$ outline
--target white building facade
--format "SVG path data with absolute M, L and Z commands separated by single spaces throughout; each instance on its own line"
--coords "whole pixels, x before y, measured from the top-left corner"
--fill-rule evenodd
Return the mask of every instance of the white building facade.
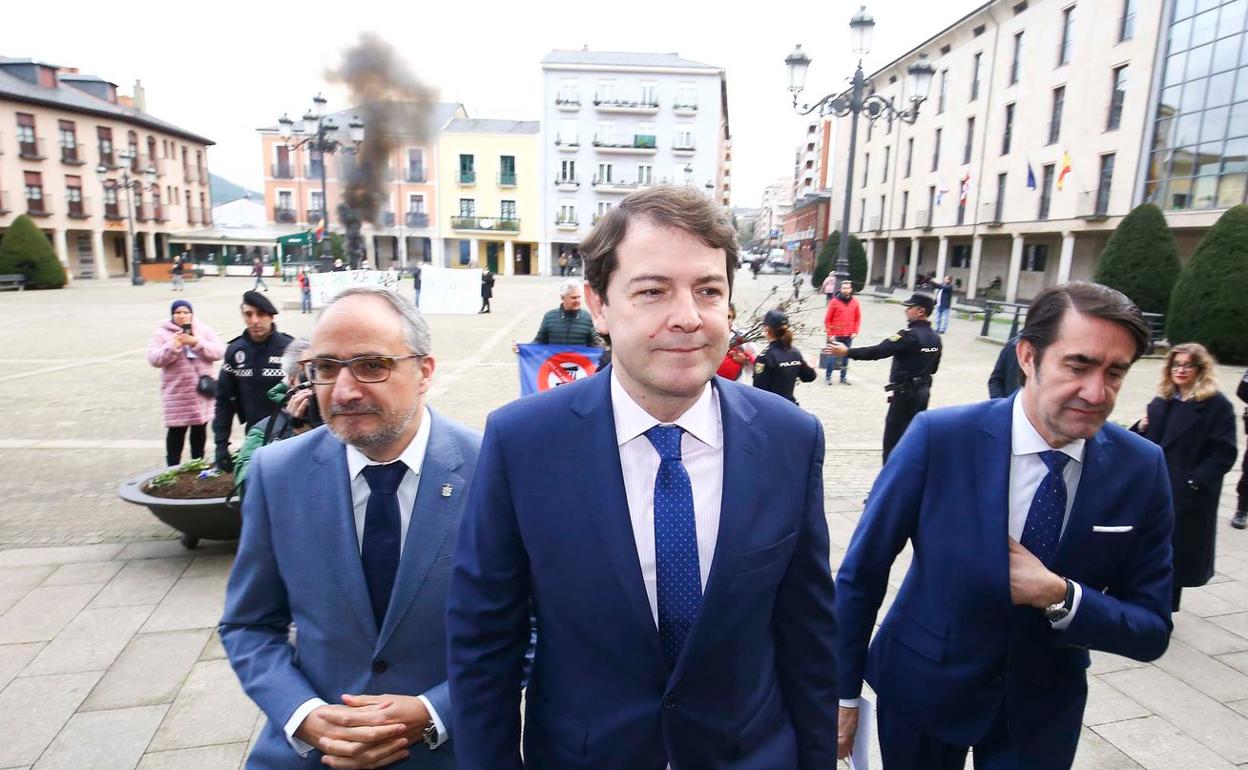
M 1248 167 L 1248 85 L 1248 50 L 1243 49 L 1246 4 L 1243 0 L 1016 0 L 987 3 L 869 77 L 875 92 L 902 108 L 910 107 L 905 69 L 924 55 L 935 68 L 935 77 L 914 125 L 882 119 L 859 124 L 849 226 L 867 245 L 869 283 L 913 288 L 920 274 L 951 275 L 965 297 L 1025 302 L 1045 287 L 1066 280 L 1091 280 L 1106 240 L 1129 210 L 1148 199 L 1164 208 L 1185 260 L 1207 228 L 1227 206 L 1243 202 Z M 846 182 L 839 171 L 829 184 L 838 221 Z M 836 158 L 848 156 L 848 119 L 838 119 Z
M 541 274 L 556 274 L 559 254 L 570 254 L 600 216 L 633 191 L 658 184 L 691 184 L 725 205 L 730 187 L 731 163 L 725 72 L 720 68 L 683 59 L 673 54 L 612 53 L 585 51 L 553 51 L 543 60 L 542 181 L 543 238 L 539 246 L 539 267 Z

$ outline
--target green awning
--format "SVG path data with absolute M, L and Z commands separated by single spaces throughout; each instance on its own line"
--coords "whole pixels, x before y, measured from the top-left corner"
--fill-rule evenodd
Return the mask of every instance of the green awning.
M 278 237 L 275 241 L 282 247 L 300 246 L 309 247 L 315 243 L 315 239 L 311 230 Z

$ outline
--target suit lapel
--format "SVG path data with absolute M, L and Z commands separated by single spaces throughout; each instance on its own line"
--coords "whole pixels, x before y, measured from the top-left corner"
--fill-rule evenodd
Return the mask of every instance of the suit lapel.
M 995 584 L 1001 589 L 1003 602 L 1010 605 L 1009 580 L 1009 488 L 1012 451 L 1012 415 L 1015 397 L 992 402 L 979 429 L 979 440 L 975 442 L 975 464 L 972 472 L 975 478 L 982 537 L 982 552 L 988 560 Z
M 309 480 L 314 492 L 311 499 L 326 501 L 328 505 L 314 507 L 313 512 L 321 512 L 326 519 L 319 523 L 328 542 L 324 556 L 328 561 L 328 568 L 345 594 L 346 602 L 370 639 L 375 638 L 377 631 L 362 567 L 350 488 L 350 480 L 344 445 L 325 430 L 314 456 L 319 466 L 318 472 L 310 474 Z
M 1078 546 L 1082 537 L 1092 529 L 1097 513 L 1100 509 L 1107 471 L 1112 468 L 1113 458 L 1112 447 L 1106 438 L 1103 429 L 1086 442 L 1080 475 L 1070 515 L 1060 540 L 1052 564 L 1052 569 L 1059 574 L 1064 574 L 1063 567 Z
M 1169 447 L 1202 420 L 1208 401 L 1203 401 L 1184 404 L 1177 402 L 1171 402 L 1166 405 L 1167 416 L 1160 443 L 1164 447 Z
M 454 472 L 464 461 L 453 436 L 436 413 L 430 412 L 432 417 L 429 440 L 419 475 L 419 484 L 389 605 L 377 643 L 377 650 L 383 649 L 426 579 L 434 562 L 443 552 L 453 524 L 462 505 L 465 491 L 465 480 Z M 442 490 L 448 486 L 450 495 L 443 497 Z
M 721 423 L 723 428 L 723 483 L 719 524 L 714 555 L 698 614 L 668 682 L 678 681 L 690 659 L 694 658 L 701 639 L 713 634 L 715 619 L 724 616 L 717 608 L 729 598 L 729 585 L 736 570 L 736 563 L 748 540 L 748 533 L 759 507 L 761 488 L 755 481 L 762 452 L 762 439 L 759 429 L 752 423 L 758 411 L 746 399 L 729 387 L 720 387 L 716 384 L 720 400 Z
M 598 505 L 590 506 L 603 547 L 614 572 L 623 589 L 628 607 L 653 654 L 662 661 L 662 647 L 643 581 L 624 485 L 614 421 L 610 387 L 610 366 L 586 381 L 572 406 L 573 412 L 585 421 L 584 429 L 574 432 L 574 445 L 579 449 L 572 455 L 583 459 L 582 471 L 568 480 L 579 489 L 574 499 L 599 501 Z

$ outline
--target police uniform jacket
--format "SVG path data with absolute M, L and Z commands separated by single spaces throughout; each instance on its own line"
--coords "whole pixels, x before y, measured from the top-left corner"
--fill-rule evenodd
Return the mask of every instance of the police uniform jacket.
M 763 353 L 756 358 L 753 382 L 755 387 L 777 394 L 795 403 L 794 392 L 796 382 L 799 378 L 804 382 L 813 382 L 816 378 L 816 372 L 804 360 L 799 351 L 792 347 L 787 347 L 774 340 Z
M 850 348 L 848 358 L 856 360 L 875 360 L 893 357 L 890 375 L 890 383 L 896 384 L 909 382 L 916 378 L 930 376 L 938 370 L 942 347 L 940 336 L 932 329 L 929 320 L 911 321 L 907 328 L 900 331 L 874 346 Z
M 218 379 L 217 396 L 213 426 L 214 439 L 217 445 L 228 444 L 232 421 L 235 416 L 248 430 L 262 419 L 275 413 L 278 408 L 267 396 L 269 389 L 283 380 L 282 355 L 293 337 L 275 329 L 263 342 L 255 343 L 246 332 L 228 342 Z

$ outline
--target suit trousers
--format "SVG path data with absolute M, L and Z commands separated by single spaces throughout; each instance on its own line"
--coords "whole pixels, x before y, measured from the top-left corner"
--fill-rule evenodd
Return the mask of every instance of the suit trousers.
M 924 731 L 912 723 L 907 716 L 891 708 L 882 701 L 877 710 L 877 726 L 884 770 L 963 770 L 970 747 L 952 745 Z M 1003 705 L 987 735 L 974 747 L 973 766 L 976 770 L 1020 770 L 1021 766 L 1015 759 L 1009 740 L 1005 709 Z
M 905 390 L 893 391 L 886 417 L 883 438 L 883 461 L 886 462 L 892 450 L 900 440 L 906 429 L 917 414 L 927 409 L 930 396 L 930 385 L 922 385 Z

